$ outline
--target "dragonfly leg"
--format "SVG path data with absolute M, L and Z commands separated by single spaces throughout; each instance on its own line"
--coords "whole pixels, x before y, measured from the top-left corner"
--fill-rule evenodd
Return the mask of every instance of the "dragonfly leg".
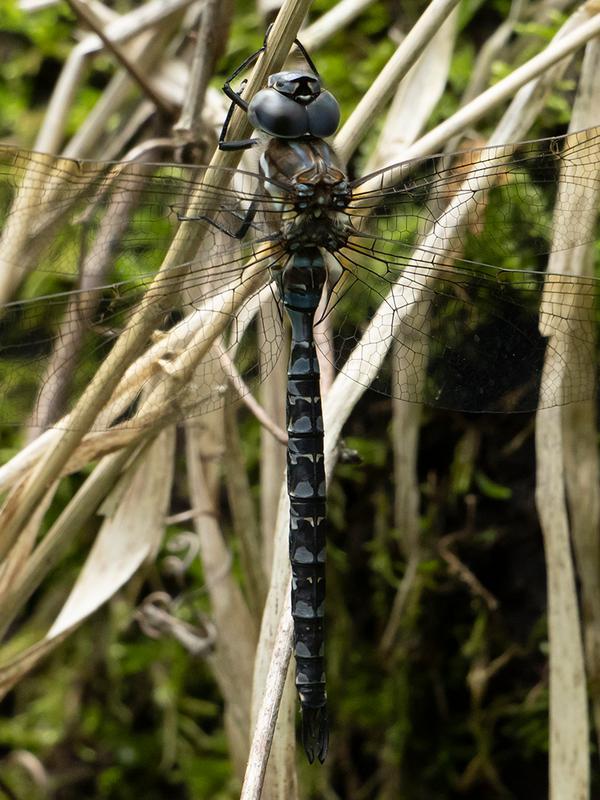
M 249 139 L 238 140 L 234 140 L 227 142 L 219 141 L 218 146 L 220 150 L 225 151 L 231 151 L 243 149 L 248 149 L 252 147 L 258 143 L 258 140 L 253 138 L 247 138 Z
M 303 56 L 309 67 L 313 72 L 317 78 L 321 78 L 320 77 L 318 70 L 312 59 L 305 48 L 297 38 L 294 41 L 294 43 Z
M 218 146 L 220 150 L 228 151 L 242 149 L 247 149 L 259 142 L 253 138 L 224 142 L 234 109 L 237 106 L 247 113 L 248 107 L 248 102 L 241 97 L 242 93 L 247 81 L 243 81 L 238 93 L 232 88 L 231 84 L 236 77 L 255 62 L 261 54 L 265 51 L 269 32 L 271 26 L 268 27 L 262 46 L 254 53 L 244 60 L 244 61 L 225 82 L 222 89 L 226 96 L 231 100 L 231 104 L 227 113 L 219 138 Z
M 201 221 L 205 221 L 228 236 L 239 240 L 243 239 L 252 225 L 257 212 L 257 202 L 254 198 L 243 216 L 234 210 L 227 212 L 241 221 L 240 227 L 234 231 L 228 228 L 224 225 L 206 215 L 201 214 L 197 215 L 188 215 L 177 213 L 177 217 L 180 222 Z
M 248 103 L 240 97 L 241 93 L 237 93 L 230 85 L 236 77 L 254 63 L 258 58 L 266 49 L 268 37 L 271 28 L 271 24 L 267 29 L 263 43 L 261 47 L 242 62 L 225 82 L 223 90 L 227 97 L 231 100 L 233 104 L 237 105 L 245 111 L 247 111 Z
M 239 92 L 237 94 L 229 85 L 228 81 L 223 88 L 223 90 L 228 98 L 232 100 L 219 136 L 218 146 L 220 150 L 229 151 L 243 149 L 248 149 L 258 143 L 258 139 L 251 138 L 226 142 L 225 139 L 234 109 L 237 105 L 247 112 L 248 103 L 242 99 L 241 95 L 247 82 L 245 79 L 241 85 Z

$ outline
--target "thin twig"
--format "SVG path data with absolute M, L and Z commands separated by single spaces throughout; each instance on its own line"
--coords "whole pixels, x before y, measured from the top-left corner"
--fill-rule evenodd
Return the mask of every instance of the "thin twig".
M 217 342 L 215 348 L 218 354 L 219 362 L 224 373 L 235 391 L 242 401 L 248 408 L 264 429 L 270 433 L 281 444 L 286 445 L 288 439 L 286 431 L 276 424 L 271 418 L 263 407 L 256 399 L 239 373 L 231 359 L 223 347 L 221 343 Z
M 274 642 L 271 660 L 265 682 L 265 689 L 253 733 L 249 757 L 240 800 L 260 800 L 266 772 L 267 764 L 275 730 L 280 703 L 286 680 L 292 650 L 293 628 L 293 620 L 291 614 L 291 597 L 288 591 L 288 597 L 281 610 L 280 622 Z
M 154 89 L 151 84 L 139 70 L 136 64 L 129 59 L 120 46 L 113 41 L 106 34 L 101 23 L 97 20 L 95 15 L 90 10 L 81 0 L 67 0 L 75 14 L 83 20 L 96 34 L 102 40 L 108 51 L 112 53 L 118 61 L 140 87 L 145 96 L 153 102 L 157 109 L 167 116 L 172 116 L 175 111 L 175 106 L 166 98 L 161 96 Z
M 206 0 L 198 21 L 198 27 L 188 86 L 179 118 L 173 127 L 173 131 L 184 142 L 197 141 L 201 130 L 201 111 L 204 105 L 206 91 L 217 59 L 221 54 L 226 36 L 226 30 L 232 11 L 232 4 L 223 0 Z
M 497 598 L 483 585 L 472 571 L 456 554 L 450 547 L 457 540 L 463 538 L 464 534 L 460 532 L 446 535 L 439 540 L 438 545 L 439 553 L 446 562 L 451 572 L 458 576 L 470 589 L 474 595 L 481 597 L 491 611 L 495 611 L 499 605 Z

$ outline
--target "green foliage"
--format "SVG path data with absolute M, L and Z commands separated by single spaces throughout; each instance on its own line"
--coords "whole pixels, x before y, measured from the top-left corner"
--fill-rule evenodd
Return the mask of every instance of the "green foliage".
M 495 482 L 489 478 L 481 471 L 476 471 L 475 478 L 479 489 L 487 498 L 502 500 L 507 500 L 511 498 L 512 494 L 512 490 L 507 486 L 503 486 Z
M 42 72 L 63 61 L 67 57 L 72 45 L 70 39 L 72 20 L 65 6 L 59 5 L 42 10 L 34 14 L 26 13 L 19 9 L 17 0 L 2 0 L 2 26 L 0 33 L 0 137 L 15 134 L 22 141 L 29 142 L 37 124 L 37 113 L 32 107 L 32 99 L 43 79 Z
M 131 607 L 122 607 L 114 618 L 102 613 L 75 635 L 37 672 L 35 681 L 24 681 L 17 690 L 17 713 L 0 721 L 0 741 L 5 748 L 32 750 L 50 770 L 52 791 L 57 797 L 70 796 L 73 791 L 99 799 L 126 800 L 134 784 L 141 797 L 158 800 L 166 792 L 183 792 L 185 786 L 197 797 L 233 798 L 235 794 L 224 736 L 219 727 L 220 704 L 205 664 L 185 656 L 178 644 L 167 639 L 149 640 L 132 622 L 125 631 L 118 621 L 119 617 L 131 618 Z M 20 798 L 29 782 L 16 766 L 2 773 Z

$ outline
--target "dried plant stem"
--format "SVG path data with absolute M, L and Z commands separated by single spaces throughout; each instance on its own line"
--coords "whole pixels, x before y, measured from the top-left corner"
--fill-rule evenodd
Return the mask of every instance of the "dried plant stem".
M 565 501 L 562 463 L 556 456 L 562 452 L 561 423 L 561 408 L 550 408 L 539 411 L 536 427 L 537 479 L 536 499 L 545 542 L 548 594 L 548 621 L 550 645 L 550 800 L 559 800 L 568 797 L 574 800 L 586 800 L 589 796 L 589 766 L 587 708 L 582 648 L 574 572 L 570 554 L 569 535 Z M 547 361 L 548 374 L 557 365 Z
M 112 487 L 119 474 L 127 462 L 131 458 L 135 448 L 130 446 L 104 459 L 87 479 L 58 518 L 30 557 L 26 566 L 12 586 L 10 593 L 3 596 L 0 612 L 0 634 L 5 631 L 49 572 L 54 568 L 63 554 L 83 528 L 86 521 L 95 513 L 100 503 Z
M 265 689 L 253 733 L 249 757 L 240 800 L 260 800 L 266 773 L 268 759 L 273 739 L 280 703 L 286 680 L 291 655 L 293 632 L 293 622 L 291 614 L 291 599 L 288 592 L 287 599 L 282 608 L 280 622 L 274 642 L 272 656 L 265 684 Z
M 246 594 L 251 609 L 256 618 L 260 617 L 266 596 L 267 582 L 262 566 L 259 528 L 240 441 L 235 409 L 230 405 L 225 408 L 225 430 L 224 451 L 225 481 L 233 522 L 240 548 L 240 560 L 247 590 Z
M 583 648 L 575 578 L 569 538 L 571 533 L 580 575 L 587 665 L 593 711 L 597 727 L 600 722 L 600 638 L 597 633 L 600 622 L 600 594 L 598 590 L 598 573 L 600 569 L 600 501 L 596 414 L 593 402 L 586 402 L 563 408 L 538 411 L 536 423 L 537 481 L 536 499 L 545 543 L 548 584 L 550 663 L 550 800 L 566 797 L 583 800 L 589 797 L 588 721 Z M 595 41 L 587 47 L 570 127 L 574 130 L 599 123 L 598 104 L 600 100 L 600 47 Z M 554 347 L 547 350 L 544 372 L 554 382 L 563 378 L 564 363 L 581 363 L 581 380 L 595 383 L 596 367 L 576 335 L 564 340 L 559 333 L 549 339 Z M 577 200 L 579 224 L 593 223 L 597 216 L 600 192 L 590 188 L 599 184 L 600 170 L 597 164 L 582 168 L 581 182 L 559 181 L 558 190 Z M 591 275 L 593 245 L 554 253 L 547 268 L 553 273 Z M 587 325 L 586 337 L 591 340 L 594 327 L 594 312 L 590 307 L 588 320 L 570 321 L 571 325 Z M 570 230 L 562 231 L 555 222 L 556 234 L 569 236 Z M 576 302 L 584 310 L 585 296 Z
M 202 128 L 201 112 L 204 106 L 206 91 L 213 73 L 215 62 L 222 53 L 229 22 L 233 12 L 231 0 L 206 0 L 198 21 L 197 37 L 190 72 L 190 78 L 180 116 L 173 129 L 179 140 L 195 142 L 199 140 Z
M 546 49 L 460 109 L 451 117 L 423 136 L 403 154 L 406 160 L 420 158 L 442 150 L 448 139 L 479 119 L 514 95 L 516 91 L 534 79 L 545 75 L 550 68 L 600 34 L 600 13 L 589 19 L 585 9 L 572 16 L 563 28 L 563 32 L 568 26 L 569 32 L 555 37 Z M 344 126 L 341 133 L 345 137 L 341 140 L 342 146 L 347 138 Z M 390 171 L 389 182 L 395 181 L 394 174 Z M 364 188 L 369 189 L 366 182 Z M 570 29 L 576 25 L 575 30 Z
M 392 102 L 376 148 L 369 158 L 365 170 L 366 174 L 387 165 L 404 160 L 406 150 L 421 134 L 440 99 L 446 86 L 456 42 L 458 8 L 455 8 L 447 17 L 425 48 L 417 61 L 399 84 Z
M 358 105 L 335 140 L 335 147 L 343 161 L 347 161 L 370 126 L 373 118 L 393 95 L 399 82 L 415 62 L 430 40 L 454 7 L 458 4 L 458 0 L 433 0 L 402 42 L 397 50 Z
M 517 23 L 522 15 L 525 4 L 524 0 L 513 0 L 508 14 L 505 20 L 498 26 L 494 32 L 479 50 L 468 84 L 462 98 L 462 103 L 465 104 L 480 95 L 488 81 L 492 64 L 496 58 L 501 57 L 508 41 L 514 30 Z
M 269 433 L 279 444 L 285 445 L 287 441 L 287 434 L 283 426 L 275 422 L 265 407 L 261 406 L 247 386 L 237 370 L 233 362 L 220 343 L 216 343 L 215 348 L 219 354 L 220 365 L 234 390 L 250 411 L 256 418 L 263 429 Z M 275 370 L 281 362 L 285 365 L 284 359 L 278 359 Z
M 224 573 L 223 566 L 229 564 L 230 556 L 215 514 L 208 486 L 206 465 L 202 456 L 201 429 L 189 422 L 186 426 L 186 458 L 190 501 L 194 507 L 207 510 L 201 515 L 194 516 L 194 524 L 200 548 L 200 556 L 210 597 L 213 618 L 219 634 L 212 662 L 213 670 L 226 703 L 226 721 L 233 759 L 241 774 L 247 755 L 250 727 L 252 674 L 256 643 L 256 623 L 249 611 L 235 578 L 228 568 Z
M 597 444 L 598 430 L 596 403 L 592 401 L 568 406 L 564 409 L 563 435 L 564 439 L 564 462 L 571 533 L 581 585 L 581 608 L 588 686 L 599 751 L 600 753 L 600 582 L 598 578 L 600 574 L 600 462 Z M 588 43 L 584 57 L 579 89 L 574 106 L 571 126 L 576 129 L 600 124 L 600 40 Z M 584 276 L 593 274 L 592 253 L 588 248 L 588 253 L 569 260 L 568 268 Z M 596 373 L 596 364 L 588 364 L 588 374 L 591 380 Z M 598 207 L 600 197 L 596 196 L 594 206 Z
M 287 369 L 287 358 L 282 354 L 268 378 L 261 386 L 261 400 L 268 417 L 283 432 L 284 438 L 273 437 L 266 426 L 261 426 L 260 469 L 260 477 L 261 489 L 260 493 L 262 538 L 262 556 L 263 570 L 269 582 L 273 563 L 273 551 L 281 482 L 286 466 L 286 452 L 284 446 L 287 442 L 285 401 L 286 397 Z
M 419 441 L 419 426 L 421 415 L 421 406 L 394 399 L 393 404 L 393 437 L 395 486 L 394 507 L 394 520 L 406 561 L 405 571 L 396 593 L 380 644 L 381 652 L 388 655 L 394 644 L 408 600 L 417 581 L 418 568 L 421 558 L 420 527 L 419 511 L 420 497 L 417 470 L 417 460 Z
M 159 95 L 145 76 L 138 68 L 134 61 L 130 60 L 121 47 L 116 43 L 104 32 L 103 25 L 85 3 L 75 0 L 67 0 L 75 14 L 82 19 L 96 34 L 102 41 L 109 52 L 111 52 L 139 86 L 146 97 L 151 100 L 157 109 L 168 115 L 173 114 L 175 109 L 171 102 L 166 98 Z

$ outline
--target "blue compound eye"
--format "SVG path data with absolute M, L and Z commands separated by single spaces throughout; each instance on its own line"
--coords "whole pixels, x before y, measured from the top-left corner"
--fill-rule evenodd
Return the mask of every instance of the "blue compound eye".
M 302 72 L 281 72 L 269 76 L 267 88 L 258 92 L 250 102 L 247 113 L 250 121 L 255 127 L 272 136 L 283 138 L 300 138 L 308 135 L 320 138 L 332 135 L 338 127 L 340 116 L 339 106 L 331 93 L 322 90 L 319 78 L 312 73 Z
M 253 97 L 249 105 L 247 114 L 252 125 L 270 135 L 285 138 L 295 138 L 303 136 L 308 133 L 306 107 L 280 93 L 274 88 L 268 88 L 260 91 Z
M 312 135 L 316 137 L 322 138 L 330 136 L 336 131 L 340 120 L 340 111 L 338 103 L 332 94 L 327 91 L 322 91 L 316 99 L 305 108 L 308 116 L 308 132 Z

